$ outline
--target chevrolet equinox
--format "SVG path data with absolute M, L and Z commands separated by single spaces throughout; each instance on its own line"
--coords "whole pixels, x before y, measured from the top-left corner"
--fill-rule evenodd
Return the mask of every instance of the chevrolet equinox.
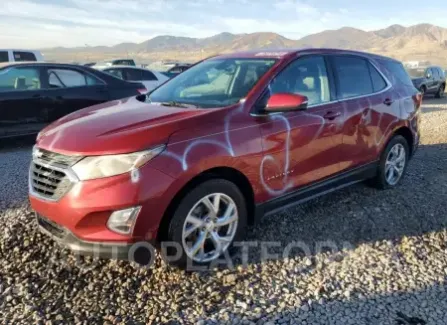
M 382 189 L 393 188 L 400 183 L 410 160 L 418 146 L 421 97 L 401 63 L 391 58 L 359 52 L 327 49 L 273 50 L 227 54 L 205 59 L 146 95 L 112 101 L 83 109 L 61 118 L 44 129 L 38 135 L 29 174 L 29 196 L 40 229 L 60 243 L 78 253 L 125 259 L 131 259 L 136 243 L 147 243 L 160 249 L 163 243 L 176 243 L 178 257 L 171 263 L 181 266 L 188 264 L 208 264 L 217 259 L 238 241 L 242 240 L 248 228 L 257 222 L 261 216 L 303 201 L 364 180 Z

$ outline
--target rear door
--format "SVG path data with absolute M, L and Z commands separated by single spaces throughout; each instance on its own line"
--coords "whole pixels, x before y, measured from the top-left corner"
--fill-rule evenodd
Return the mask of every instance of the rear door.
M 343 145 L 340 151 L 341 157 L 341 170 L 349 169 L 361 166 L 374 161 L 376 157 L 377 138 L 377 128 L 383 124 L 383 122 L 387 123 L 388 115 L 384 117 L 384 113 L 393 109 L 389 106 L 398 106 L 399 104 L 392 101 L 390 90 L 390 86 L 384 77 L 372 63 L 369 59 L 363 57 L 352 55 L 333 55 L 331 59 L 337 87 L 337 97 L 342 107 L 345 120 L 342 126 Z
M 21 66 L 17 67 L 10 67 L 0 70 L 0 137 L 6 137 L 38 133 L 47 123 L 47 118 L 45 110 L 44 95 L 44 90 L 42 86 L 42 69 L 38 66 Z
M 49 121 L 54 121 L 68 114 L 83 108 L 104 102 L 109 100 L 110 96 L 108 91 L 107 86 L 104 82 L 93 75 L 86 72 L 81 69 L 59 66 L 46 66 L 43 72 L 48 90 L 46 94 Z

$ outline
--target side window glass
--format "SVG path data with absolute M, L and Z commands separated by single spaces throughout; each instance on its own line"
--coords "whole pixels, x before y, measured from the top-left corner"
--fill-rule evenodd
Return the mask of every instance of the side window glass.
M 49 84 L 50 88 L 63 88 L 78 87 L 101 84 L 97 79 L 85 74 L 78 71 L 67 69 L 48 69 L 47 73 L 48 75 Z
M 143 80 L 142 78 L 142 74 L 141 70 L 133 69 L 126 69 L 125 72 L 127 76 L 126 80 L 133 81 L 139 81 Z
M 116 77 L 122 79 L 124 79 L 123 76 L 122 70 L 120 69 L 109 69 L 111 70 L 106 70 L 107 73 L 111 74 Z
M 150 71 L 142 71 L 142 78 L 141 80 L 153 81 L 157 81 L 158 80 L 154 74 Z
M 387 85 L 385 80 L 384 79 L 373 65 L 369 63 L 369 66 L 371 78 L 373 86 L 373 91 L 376 92 L 380 91 L 386 88 Z
M 24 67 L 22 68 L 12 68 L 0 70 L 0 92 L 21 91 L 41 89 L 41 84 L 39 76 L 39 71 L 34 68 L 28 68 Z
M 334 56 L 334 62 L 338 87 L 339 98 L 344 99 L 370 94 L 374 92 L 372 82 L 369 71 L 368 64 L 369 64 L 365 59 L 352 56 Z
M 314 105 L 324 103 L 330 101 L 330 93 L 326 65 L 323 57 L 316 56 L 298 59 L 285 68 L 272 82 L 269 87 L 270 87 L 270 94 L 281 93 L 293 93 L 307 96 L 309 105 Z
M 28 52 L 24 52 L 14 51 L 13 53 L 14 59 L 16 62 L 31 61 L 37 61 L 36 57 L 35 57 L 34 53 Z
M 9 56 L 7 51 L 0 51 L 0 63 L 3 62 L 9 62 Z

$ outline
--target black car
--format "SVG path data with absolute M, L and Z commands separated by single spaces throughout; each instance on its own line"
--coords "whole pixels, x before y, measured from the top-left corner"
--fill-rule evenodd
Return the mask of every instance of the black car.
M 104 102 L 141 94 L 146 92 L 144 84 L 124 81 L 106 73 L 91 68 L 78 65 L 46 63 L 31 63 L 12 63 L 0 64 L 0 138 L 21 136 L 35 134 L 48 124 L 67 114 L 86 107 Z
M 441 98 L 444 94 L 445 89 L 446 85 L 446 76 L 444 72 L 440 67 L 435 66 L 431 66 L 426 68 L 422 68 L 408 69 L 408 72 L 412 79 L 414 85 L 423 95 L 428 94 L 433 94 L 437 98 Z

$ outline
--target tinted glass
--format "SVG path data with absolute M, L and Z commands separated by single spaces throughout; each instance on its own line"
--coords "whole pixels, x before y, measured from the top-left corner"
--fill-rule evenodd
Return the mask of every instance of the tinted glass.
M 326 66 L 323 58 L 317 56 L 315 57 L 308 57 L 296 60 L 283 70 L 272 82 L 270 86 L 270 90 L 272 94 L 277 93 L 293 93 L 307 96 L 309 105 L 319 104 L 330 101 L 330 96 L 329 85 Z
M 108 70 L 103 70 L 106 72 L 113 75 L 114 76 L 121 79 L 124 79 L 123 74 L 121 69 L 106 69 Z
M 338 94 L 341 99 L 365 95 L 366 95 L 374 92 L 372 82 L 369 71 L 368 63 L 365 59 L 352 56 L 334 56 L 334 62 L 338 84 Z
M 80 87 L 84 86 L 100 84 L 98 80 L 86 74 L 82 73 L 78 71 L 67 69 L 49 69 L 47 73 L 48 73 L 49 82 L 50 88 L 59 88 Z
M 13 53 L 14 59 L 16 62 L 25 61 L 37 61 L 36 57 L 35 57 L 34 53 L 28 52 L 20 52 L 14 51 Z
M 227 106 L 238 102 L 246 96 L 264 74 L 275 64 L 276 60 L 272 59 L 265 59 L 221 58 L 219 59 L 209 59 L 198 64 L 175 77 L 151 93 L 147 100 L 154 102 L 165 102 L 174 101 L 182 103 L 187 103 L 201 107 L 207 108 Z M 249 77 L 246 76 L 248 71 L 256 71 Z
M 374 92 L 377 92 L 382 90 L 386 88 L 387 85 L 385 80 L 384 79 L 377 70 L 372 64 L 369 64 L 370 73 Z
M 3 62 L 9 62 L 9 56 L 7 51 L 0 51 L 0 63 Z
M 143 80 L 142 77 L 142 71 L 138 69 L 124 69 L 125 75 L 125 79 L 131 81 L 139 81 Z
M 396 61 L 388 60 L 380 60 L 381 64 L 385 67 L 389 75 L 388 79 L 390 80 L 393 85 L 400 83 L 409 86 L 413 87 L 412 81 L 409 75 L 410 72 L 414 78 L 421 70 L 423 75 L 423 70 L 417 69 L 411 69 L 407 72 L 404 67 L 402 63 Z
M 156 81 L 158 80 L 156 76 L 150 71 L 142 71 L 142 79 L 140 80 L 152 81 Z
M 133 60 L 117 60 L 113 61 L 113 64 L 116 65 L 122 65 L 135 66 L 135 64 Z
M 41 84 L 39 76 L 39 71 L 35 68 L 22 67 L 24 68 L 11 68 L 0 70 L 0 92 L 33 90 L 41 89 Z

